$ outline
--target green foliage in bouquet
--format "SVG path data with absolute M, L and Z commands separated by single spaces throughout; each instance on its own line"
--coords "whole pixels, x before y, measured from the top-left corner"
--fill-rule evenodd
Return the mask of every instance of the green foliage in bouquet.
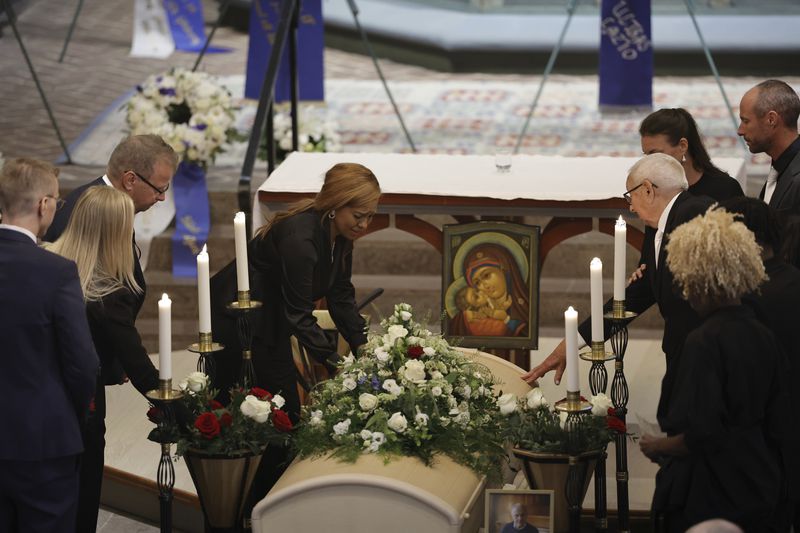
M 172 416 L 166 417 L 164 411 L 158 407 L 152 407 L 148 412 L 148 418 L 158 426 L 149 433 L 148 439 L 155 442 L 168 442 L 177 443 L 177 455 L 181 456 L 189 449 L 201 451 L 210 454 L 235 454 L 245 450 L 258 454 L 268 444 L 287 445 L 293 427 L 288 415 L 282 409 L 285 400 L 279 395 L 273 395 L 257 386 L 247 390 L 231 388 L 229 405 L 223 405 L 215 399 L 217 391 L 209 387 L 208 376 L 201 372 L 191 372 L 180 385 L 184 395 L 171 406 Z
M 583 422 L 577 435 L 570 436 L 565 427 L 567 413 L 554 410 L 542 393 L 541 389 L 533 388 L 524 398 L 517 398 L 512 395 L 504 395 L 499 401 L 502 410 L 508 417 L 507 435 L 512 444 L 519 448 L 536 452 L 569 453 L 568 439 L 572 438 L 575 448 L 572 452 L 585 452 L 604 448 L 615 436 L 619 432 L 625 433 L 625 424 L 614 415 L 610 398 L 602 393 L 591 397 L 592 411 L 583 416 Z
M 339 374 L 312 391 L 310 405 L 303 407 L 301 424 L 297 429 L 295 446 L 301 458 L 327 454 L 352 463 L 363 453 L 380 455 L 387 462 L 394 456 L 416 456 L 429 466 L 438 454 L 443 454 L 481 474 L 497 473 L 505 457 L 504 444 L 505 418 L 498 412 L 497 397 L 492 388 L 493 378 L 488 369 L 452 347 L 440 336 L 433 335 L 412 318 L 412 308 L 407 304 L 397 304 L 393 314 L 381 323 L 384 335 L 372 335 L 357 359 L 350 355 L 341 363 Z

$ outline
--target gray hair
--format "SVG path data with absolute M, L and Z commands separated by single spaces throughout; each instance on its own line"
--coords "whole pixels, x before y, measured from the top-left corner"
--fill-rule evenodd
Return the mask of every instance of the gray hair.
M 684 190 L 688 189 L 688 184 L 683 167 L 675 158 L 669 155 L 661 153 L 653 153 L 643 157 L 631 167 L 629 174 L 634 186 L 640 184 L 646 179 L 659 188 L 666 191 L 679 189 Z
M 107 168 L 107 175 L 113 181 L 119 180 L 126 171 L 131 170 L 147 177 L 153 174 L 154 166 L 157 161 L 162 161 L 170 165 L 173 171 L 177 168 L 178 158 L 172 147 L 163 140 L 160 136 L 151 134 L 129 136 L 116 146 L 110 157 Z
M 800 114 L 800 99 L 794 89 L 786 83 L 780 80 L 770 79 L 757 84 L 754 88 L 758 89 L 754 110 L 758 117 L 762 117 L 770 111 L 775 111 L 780 117 L 786 127 L 797 130 L 798 118 Z
M 527 508 L 524 503 L 517 502 L 511 505 L 511 513 L 513 513 L 515 509 L 518 509 L 522 514 L 526 514 L 527 512 Z

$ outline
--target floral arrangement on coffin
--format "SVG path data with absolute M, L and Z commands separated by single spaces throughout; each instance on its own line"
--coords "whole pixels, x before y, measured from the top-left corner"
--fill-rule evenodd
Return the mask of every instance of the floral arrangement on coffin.
M 157 134 L 173 147 L 181 160 L 207 167 L 222 150 L 223 145 L 236 136 L 231 94 L 210 75 L 202 72 L 194 72 L 181 68 L 175 68 L 166 73 L 150 76 L 138 89 L 127 105 L 127 122 L 132 134 Z
M 565 428 L 568 413 L 554 410 L 539 388 L 534 388 L 524 397 L 518 398 L 510 394 L 503 395 L 498 401 L 501 412 L 508 416 L 508 438 L 518 448 L 536 452 L 568 453 L 568 438 L 572 438 Z M 617 434 L 626 432 L 625 424 L 614 414 L 611 398 L 602 393 L 588 399 L 592 406 L 591 414 L 585 415 L 575 446 L 582 452 L 604 448 Z
M 300 114 L 298 122 L 298 147 L 300 152 L 337 152 L 341 150 L 341 138 L 337 131 L 337 126 L 334 121 L 324 120 L 308 111 Z M 276 148 L 276 162 L 282 162 L 292 150 L 292 132 L 291 117 L 289 109 L 284 109 L 275 113 L 273 121 L 274 137 Z M 267 158 L 266 143 L 266 136 L 262 136 L 262 144 L 259 150 L 259 156 L 262 160 Z
M 284 404 L 283 398 L 256 387 L 246 390 L 234 388 L 230 390 L 230 402 L 225 406 L 214 399 L 218 391 L 210 388 L 208 376 L 201 372 L 192 372 L 179 385 L 184 394 L 175 404 L 175 416 L 169 420 L 165 419 L 163 412 L 157 407 L 152 407 L 148 412 L 148 418 L 158 426 L 150 432 L 149 441 L 177 443 L 177 455 L 181 456 L 191 449 L 210 454 L 233 454 L 246 450 L 257 454 L 268 444 L 287 444 L 293 427 L 287 413 L 281 409 Z
M 301 458 L 329 453 L 343 461 L 353 462 L 363 453 L 381 455 L 387 463 L 394 456 L 416 456 L 429 466 L 437 454 L 443 454 L 481 474 L 495 474 L 505 458 L 504 443 L 505 417 L 500 416 L 492 376 L 488 369 L 453 348 L 440 336 L 434 335 L 412 319 L 412 308 L 407 304 L 397 304 L 391 316 L 381 322 L 384 334 L 372 335 L 357 359 L 350 354 L 340 365 L 339 374 L 312 391 L 310 404 L 303 408 L 300 425 L 295 436 L 295 446 Z

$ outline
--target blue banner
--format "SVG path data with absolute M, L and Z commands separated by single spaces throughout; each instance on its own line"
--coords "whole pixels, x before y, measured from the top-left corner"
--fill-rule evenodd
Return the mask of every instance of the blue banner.
M 297 35 L 297 46 L 299 99 L 307 101 L 324 101 L 324 74 L 323 65 L 324 33 L 321 0 L 301 0 L 300 13 Z M 259 99 L 271 52 L 273 41 L 279 25 L 282 6 L 280 1 L 272 0 L 253 0 L 250 17 L 250 33 L 245 92 L 245 98 Z M 290 78 L 287 41 L 281 60 L 276 81 L 274 103 L 291 100 L 290 85 Z
M 603 0 L 601 11 L 601 41 L 599 63 L 599 106 L 632 107 L 652 107 L 653 51 L 651 36 L 651 0 Z
M 191 52 L 200 52 L 205 44 L 206 38 L 203 13 L 201 0 L 163 0 L 176 50 Z M 229 52 L 231 49 L 209 46 L 207 53 Z
M 174 193 L 176 228 L 172 238 L 172 251 L 173 273 L 174 277 L 197 277 L 196 256 L 201 250 L 207 239 L 210 227 L 209 202 L 205 178 L 205 170 L 201 166 L 185 162 L 181 162 L 173 179 L 172 185 Z

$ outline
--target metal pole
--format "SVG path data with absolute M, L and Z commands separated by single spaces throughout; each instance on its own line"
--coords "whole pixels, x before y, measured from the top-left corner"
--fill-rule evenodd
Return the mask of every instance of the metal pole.
M 567 17 L 556 45 L 552 51 L 544 71 L 542 79 L 529 111 L 522 129 L 518 137 L 513 153 L 518 153 L 535 109 L 544 87 L 554 66 L 556 59 L 560 52 L 567 31 L 574 13 L 577 0 L 568 0 L 567 11 Z
M 68 32 L 59 57 L 58 62 L 62 63 L 66 53 L 69 44 L 71 40 L 76 23 L 83 5 L 83 0 L 79 0 L 78 5 L 69 27 Z
M 359 10 L 354 0 L 346 0 L 353 15 L 355 24 L 360 34 L 365 47 L 370 56 L 388 97 L 411 149 L 415 154 L 417 151 L 416 147 L 411 137 L 403 119 L 399 109 L 394 99 L 383 74 L 375 54 L 368 39 L 367 35 L 360 23 L 358 17 Z
M 68 164 L 72 164 L 73 162 L 66 144 L 63 138 L 46 96 L 37 76 L 33 65 L 24 45 L 20 34 L 16 25 L 16 16 L 12 8 L 10 0 L 2 0 L 10 25 L 24 57 L 34 82 L 36 86 L 59 141 L 62 148 Z
M 208 47 L 223 19 L 230 5 L 231 0 L 225 0 L 225 1 L 220 8 L 218 16 L 208 36 L 205 41 L 204 45 L 199 54 L 191 71 L 195 72 L 207 51 Z
M 721 79 L 710 50 L 705 41 L 695 15 L 693 0 L 684 0 L 688 11 L 704 51 L 709 66 L 720 90 L 733 125 L 734 131 L 738 131 L 738 123 L 722 83 Z M 747 152 L 747 146 L 743 138 L 740 136 L 740 143 Z

